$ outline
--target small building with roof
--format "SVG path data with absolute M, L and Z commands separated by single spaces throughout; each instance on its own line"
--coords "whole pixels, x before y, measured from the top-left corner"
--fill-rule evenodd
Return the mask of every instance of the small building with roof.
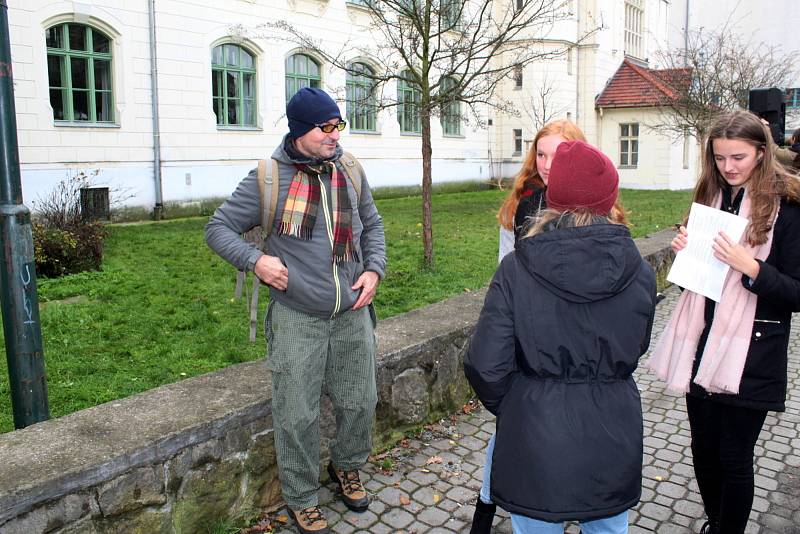
M 595 108 L 597 119 L 597 144 L 618 166 L 621 187 L 644 189 L 684 189 L 693 187 L 698 173 L 700 150 L 699 142 L 689 132 L 679 135 L 658 126 L 663 122 L 662 115 L 665 104 L 677 98 L 679 84 L 690 83 L 691 75 L 688 69 L 650 69 L 626 57 L 595 101 Z

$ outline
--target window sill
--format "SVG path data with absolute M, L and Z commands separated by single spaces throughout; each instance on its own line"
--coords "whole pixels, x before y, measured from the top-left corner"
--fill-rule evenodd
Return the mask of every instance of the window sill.
M 89 128 L 112 129 L 116 129 L 120 128 L 120 125 L 116 123 L 94 122 L 74 121 L 54 121 L 54 126 L 58 127 L 71 128 Z
M 461 134 L 449 134 L 443 133 L 443 137 L 445 138 L 460 139 L 465 139 L 466 137 L 465 135 Z
M 617 168 L 622 169 L 637 169 L 638 167 L 638 165 L 621 165 Z
M 423 133 L 419 132 L 401 132 L 400 134 L 401 136 L 416 137 L 421 137 Z
M 360 135 L 377 136 L 381 135 L 381 132 L 374 130 L 353 130 L 351 129 L 349 133 L 352 135 Z
M 254 126 L 231 126 L 217 125 L 217 131 L 232 131 L 255 132 L 259 132 L 263 131 L 262 128 Z
M 520 152 L 513 152 L 512 155 L 512 157 L 518 157 L 522 156 L 522 153 Z

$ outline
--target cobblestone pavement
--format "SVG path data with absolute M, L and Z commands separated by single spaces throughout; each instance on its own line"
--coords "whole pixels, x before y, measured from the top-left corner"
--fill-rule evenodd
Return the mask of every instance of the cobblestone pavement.
M 321 491 L 321 501 L 334 533 L 400 533 L 407 534 L 468 533 L 477 493 L 481 483 L 485 447 L 494 429 L 494 417 L 480 407 L 468 414 L 460 414 L 428 427 L 418 435 L 403 441 L 399 446 L 373 459 L 363 470 L 363 482 L 373 498 L 369 510 L 361 515 L 350 512 L 335 497 L 329 485 Z M 688 424 L 683 397 L 665 393 L 662 384 L 640 369 L 635 376 L 641 392 L 644 415 L 644 465 L 642 500 L 629 516 L 632 533 L 653 532 L 668 534 L 697 533 L 704 520 L 701 500 L 693 475 Z M 800 321 L 795 320 L 789 347 L 789 393 L 786 413 L 768 415 L 757 446 L 755 499 L 747 530 L 747 534 L 764 533 L 800 534 L 800 365 Z M 669 290 L 657 309 L 654 337 L 662 330 L 677 300 L 678 290 Z M 511 533 L 511 525 L 507 513 L 499 511 L 493 532 Z M 570 523 L 565 531 L 574 534 L 580 530 Z M 287 533 L 295 530 L 285 527 L 277 532 Z

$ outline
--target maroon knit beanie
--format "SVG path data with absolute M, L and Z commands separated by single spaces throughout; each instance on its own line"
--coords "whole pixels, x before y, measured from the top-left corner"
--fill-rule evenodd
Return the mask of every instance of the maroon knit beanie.
M 566 141 L 558 145 L 549 174 L 546 192 L 547 207 L 559 211 L 564 211 L 584 208 L 596 214 L 608 215 L 617 199 L 618 193 L 618 172 L 609 158 L 596 148 L 582 141 Z

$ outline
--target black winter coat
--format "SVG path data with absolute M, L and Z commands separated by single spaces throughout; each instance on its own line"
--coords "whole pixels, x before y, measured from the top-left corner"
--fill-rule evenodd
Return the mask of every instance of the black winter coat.
M 547 207 L 545 198 L 546 188 L 539 188 L 528 186 L 523 192 L 521 196 L 515 213 L 514 220 L 515 247 L 531 227 L 532 219 Z
M 758 296 L 753 331 L 738 394 L 711 394 L 692 381 L 689 394 L 695 396 L 731 405 L 764 410 L 784 411 L 787 386 L 787 355 L 792 313 L 800 311 L 800 206 L 783 200 L 773 233 L 773 241 L 768 257 L 761 264 L 759 273 L 751 287 L 747 276 L 742 276 L 743 286 Z M 706 324 L 698 344 L 692 376 L 696 375 L 714 315 L 714 301 L 706 299 L 705 318 Z M 738 203 L 734 202 L 734 211 L 738 212 Z
M 548 521 L 589 520 L 617 514 L 635 505 L 640 498 L 643 445 L 643 425 L 639 392 L 631 375 L 649 344 L 655 304 L 655 277 L 652 269 L 641 257 L 626 227 L 601 223 L 587 227 L 557 229 L 521 240 L 515 252 L 504 258 L 491 283 L 465 362 L 465 373 L 483 404 L 497 416 L 497 432 L 491 472 L 491 500 L 508 511 Z

